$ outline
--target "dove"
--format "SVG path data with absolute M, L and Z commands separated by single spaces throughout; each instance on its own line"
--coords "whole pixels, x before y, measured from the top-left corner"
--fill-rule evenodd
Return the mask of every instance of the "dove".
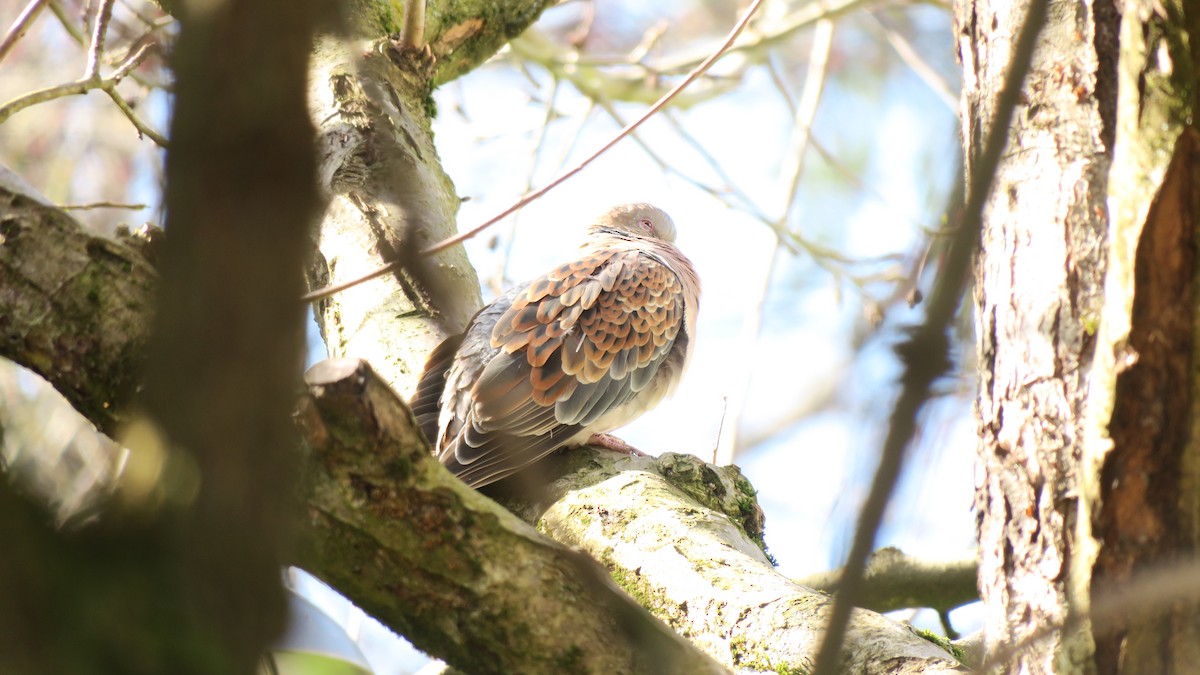
M 670 395 L 678 385 L 693 350 L 701 281 L 692 264 L 675 245 L 676 225 L 665 212 L 647 203 L 618 205 L 599 216 L 587 229 L 587 237 L 573 260 L 512 289 L 477 312 L 463 333 L 448 338 L 430 353 L 410 406 L 440 462 L 467 484 L 478 488 L 510 476 L 563 447 L 594 441 L 613 449 L 633 450 L 605 433 L 629 423 Z

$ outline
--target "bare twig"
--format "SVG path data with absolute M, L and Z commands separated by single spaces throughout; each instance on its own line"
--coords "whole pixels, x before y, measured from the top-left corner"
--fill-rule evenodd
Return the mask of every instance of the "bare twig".
M 782 174 L 789 177 L 789 187 L 786 200 L 773 228 L 777 235 L 776 244 L 766 262 L 757 294 L 757 300 L 746 317 L 743 326 L 740 351 L 747 354 L 756 353 L 761 332 L 764 309 L 780 246 L 786 241 L 799 241 L 798 238 L 783 236 L 794 233 L 786 225 L 794 206 L 802 174 L 813 122 L 820 102 L 828 69 L 828 59 L 831 51 L 834 21 L 822 18 L 816 25 L 804 85 L 794 118 L 793 137 L 785 161 L 789 167 Z M 752 379 L 751 369 L 744 370 L 728 399 L 726 417 L 717 446 L 717 465 L 732 464 L 737 451 L 740 420 L 744 410 Z
M 526 177 L 524 190 L 527 191 L 533 188 L 534 176 L 539 165 L 545 148 L 549 128 L 557 114 L 556 103 L 561 81 L 555 77 L 550 93 L 547 98 L 542 123 L 538 131 L 537 138 L 534 144 L 533 156 Z M 495 281 L 496 286 L 503 286 L 508 274 L 508 267 L 512 257 L 520 213 L 514 216 L 508 239 L 506 243 L 504 256 L 500 266 L 498 277 Z M 503 288 L 498 287 L 493 289 L 498 296 L 502 292 Z
M 636 120 L 622 129 L 611 139 L 596 151 L 575 166 L 561 174 L 543 187 L 527 194 L 507 209 L 475 228 L 437 243 L 421 251 L 421 255 L 429 255 L 443 250 L 468 239 L 524 206 L 535 200 L 575 175 L 643 124 L 647 120 L 666 106 L 670 101 L 707 70 L 731 47 L 764 0 L 754 0 L 719 48 L 689 73 L 687 77 L 661 98 Z
M 909 608 L 927 607 L 943 612 L 979 599 L 976 579 L 978 570 L 978 562 L 974 556 L 956 560 L 934 561 L 916 559 L 895 548 L 889 547 L 873 552 L 868 565 L 859 606 L 879 612 L 886 612 Z M 833 570 L 798 579 L 797 582 L 814 589 L 837 594 L 843 570 Z
M 49 6 L 63 28 L 78 45 L 87 47 L 89 38 L 79 28 L 60 0 L 49 0 Z M 162 86 L 143 77 L 138 72 L 133 72 L 128 76 L 143 87 Z M 174 21 L 171 17 L 166 18 Z
M 689 49 L 654 60 L 637 58 L 637 51 L 617 56 L 583 56 L 570 52 L 562 56 L 554 55 L 561 63 L 581 70 L 614 65 L 637 66 L 616 72 L 589 72 L 586 76 L 602 79 L 606 88 L 613 92 L 620 92 L 628 96 L 611 96 L 615 100 L 640 100 L 646 90 L 646 82 L 675 76 L 686 73 L 703 60 L 713 49 L 703 44 L 699 49 Z M 835 19 L 863 9 L 881 8 L 906 4 L 898 0 L 826 0 L 801 4 L 798 9 L 759 28 L 752 34 L 745 34 L 728 50 L 728 54 L 737 53 L 743 57 L 742 63 L 746 65 L 766 61 L 773 47 L 783 44 L 799 31 L 811 27 L 823 19 Z M 702 93 L 692 98 L 703 97 Z
M 133 54 L 117 67 L 108 79 L 113 81 L 114 85 L 125 77 L 142 63 L 152 50 L 157 47 L 158 42 L 148 42 L 141 45 Z
M 810 136 L 809 145 L 828 165 L 839 173 L 856 188 L 864 192 L 881 205 L 887 207 L 889 213 L 902 218 L 916 227 L 928 232 L 935 229 L 920 220 L 915 216 L 893 203 L 876 188 L 843 163 L 815 136 Z
M 132 108 L 116 90 L 114 85 L 114 87 L 104 89 L 113 101 L 126 117 L 135 127 L 142 136 L 148 137 L 155 143 L 161 147 L 166 148 L 169 144 L 167 139 L 144 122 L 140 118 Z
M 84 45 L 87 39 L 84 34 L 72 19 L 63 5 L 61 0 L 49 0 L 49 6 L 58 19 L 60 23 L 77 44 Z
M 636 132 L 631 133 L 630 137 L 663 172 L 680 178 L 697 189 L 706 193 L 731 208 L 749 212 L 759 217 L 751 199 L 745 193 L 738 189 L 720 167 L 715 158 L 673 118 L 669 110 L 663 112 L 663 117 L 690 146 L 697 151 L 710 167 L 726 185 L 725 189 L 709 185 L 703 181 L 685 172 L 666 160 L 657 152 Z M 610 100 L 600 90 L 582 90 L 593 103 L 601 108 L 620 126 L 628 124 Z M 745 205 L 735 205 L 723 196 L 727 191 L 737 197 Z
M 932 384 L 950 368 L 947 330 L 961 302 L 967 270 L 979 243 L 983 209 L 1007 141 L 1016 105 L 1032 60 L 1033 49 L 1046 18 L 1048 1 L 1035 0 L 1029 4 L 1024 24 L 1014 45 L 1011 60 L 980 157 L 972 172 L 961 224 L 955 233 L 926 309 L 926 319 L 897 349 L 905 368 L 879 465 L 862 511 L 823 642 L 816 662 L 815 675 L 830 675 L 837 673 L 847 624 L 852 608 L 858 603 L 867 559 L 874 545 L 875 537 L 903 465 L 907 447 L 916 432 L 916 418 L 928 397 Z
M 787 84 L 784 80 L 782 75 L 779 71 L 778 58 L 776 54 L 772 52 L 765 61 L 765 66 L 772 83 L 780 93 L 790 115 L 795 117 L 796 113 L 796 104 Z
M 744 192 L 728 174 L 717 160 L 706 147 L 687 130 L 680 121 L 671 111 L 667 111 L 663 117 L 682 139 L 703 159 L 713 173 L 723 182 L 725 191 L 735 197 L 741 202 L 741 206 L 735 207 L 726 200 L 722 200 L 733 208 L 738 208 L 763 221 L 767 220 L 766 216 L 758 210 L 752 198 Z
M 11 100 L 0 107 L 0 124 L 16 113 L 29 107 L 62 97 L 85 94 L 94 90 L 103 90 L 137 129 L 141 135 L 147 136 L 159 145 L 165 147 L 167 143 L 166 139 L 141 120 L 116 89 L 117 85 L 144 61 L 158 43 L 150 42 L 143 45 L 108 77 L 102 77 L 97 73 L 75 81 L 31 92 Z M 89 68 L 96 53 L 93 49 L 89 54 Z
M 58 85 L 30 92 L 11 100 L 0 107 L 0 124 L 5 121 L 14 114 L 31 106 L 59 98 L 87 93 L 92 90 L 102 88 L 102 83 L 88 80 L 78 80 L 73 82 Z
M 45 5 L 47 0 L 31 0 L 17 17 L 13 24 L 0 42 L 0 62 L 4 59 L 18 41 L 22 38 Z
M 168 16 L 159 18 L 147 14 L 142 11 L 142 7 L 137 3 L 130 0 L 122 0 L 121 4 L 140 21 L 152 29 L 160 28 L 164 21 L 173 21 L 173 17 Z
M 780 173 L 789 178 L 787 193 L 780 216 L 780 224 L 788 222 L 790 212 L 795 206 L 811 135 L 811 131 L 823 91 L 828 68 L 828 61 L 831 50 L 834 22 L 830 19 L 823 19 L 817 22 L 814 32 L 812 49 L 804 86 L 797 106 L 789 151 L 785 158 L 785 170 Z M 787 228 L 793 231 L 797 228 Z
M 84 80 L 99 80 L 99 70 L 106 39 L 108 26 L 111 19 L 113 7 L 115 0 L 101 0 L 94 23 L 87 63 L 84 76 Z
M 898 32 L 885 24 L 871 12 L 864 12 L 873 29 L 884 37 L 893 48 L 904 63 L 925 83 L 956 117 L 959 113 L 958 104 L 958 96 L 944 78 L 920 56 L 908 41 Z
M 105 208 L 132 210 L 142 210 L 148 208 L 145 204 L 122 203 L 107 201 L 100 201 L 91 203 L 59 205 L 58 208 L 64 211 L 77 210 L 91 210 Z
M 747 37 L 728 48 L 728 53 L 738 53 L 752 56 L 766 51 L 771 47 L 782 43 L 800 30 L 814 25 L 820 20 L 835 20 L 870 5 L 881 7 L 899 4 L 893 0 L 827 0 L 823 2 L 812 2 L 803 4 L 795 11 L 779 19 L 771 21 L 767 30 L 761 30 L 755 35 Z M 649 65 L 656 72 L 667 75 L 686 71 L 701 58 L 704 52 L 697 52 L 690 54 L 683 54 Z
M 500 213 L 480 225 L 421 250 L 419 255 L 426 256 L 439 252 L 473 237 L 523 207 L 532 202 L 575 175 L 658 112 L 690 84 L 711 67 L 732 45 L 761 5 L 764 0 L 754 0 L 731 31 L 722 45 L 694 69 L 690 74 L 636 120 L 625 127 L 599 149 L 575 166 L 559 175 L 543 187 L 527 194 Z M 316 290 L 302 296 L 302 302 L 313 302 L 387 273 L 401 265 L 400 261 L 394 261 L 350 281 Z

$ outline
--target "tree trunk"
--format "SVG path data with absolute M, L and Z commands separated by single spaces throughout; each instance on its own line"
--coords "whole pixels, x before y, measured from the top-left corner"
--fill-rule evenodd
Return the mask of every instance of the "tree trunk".
M 1195 662 L 1194 607 L 1179 608 L 1169 618 L 1130 621 L 1127 627 L 1096 634 L 1086 617 L 1093 600 L 1107 592 L 1107 584 L 1155 562 L 1193 550 L 1195 494 L 1189 432 L 1197 417 L 1191 403 L 1192 300 L 1195 164 L 1183 126 L 1193 106 L 1194 55 L 1184 49 L 1185 3 L 1128 3 L 1123 20 L 1114 1 L 1098 0 L 1092 3 L 1050 2 L 1049 21 L 1041 36 L 986 211 L 976 287 L 980 437 L 976 500 L 987 653 L 1008 653 L 1006 672 L 1170 672 L 1180 656 Z M 983 138 L 996 131 L 985 127 L 1002 81 L 1004 63 L 1028 4 L 965 0 L 957 4 L 956 23 L 964 72 L 964 142 L 969 172 Z M 1046 628 L 1066 625 L 1068 619 L 1079 622 L 1045 637 Z M 1157 213 L 1171 225 L 1150 227 Z M 1167 18 L 1151 10 L 1167 6 Z
M 1196 322 L 1196 240 L 1200 201 L 1200 136 L 1195 125 L 1200 69 L 1200 8 L 1186 0 L 1126 2 L 1121 33 L 1116 150 L 1110 192 L 1112 206 L 1109 301 L 1115 305 L 1106 313 L 1099 345 L 1106 358 L 1097 361 L 1102 399 L 1096 402 L 1097 419 L 1108 422 L 1109 438 L 1096 443 L 1096 456 L 1103 459 L 1099 484 L 1100 507 L 1093 514 L 1099 547 L 1092 587 L 1093 601 L 1126 584 L 1138 573 L 1195 556 L 1200 536 L 1200 397 L 1194 396 L 1200 381 L 1195 370 Z M 1096 665 L 1099 673 L 1191 673 L 1200 661 L 1200 605 L 1179 600 L 1168 607 L 1144 607 L 1112 617 L 1096 635 Z
M 451 181 L 442 168 L 432 136 L 433 88 L 474 68 L 532 22 L 551 3 L 546 0 L 524 0 L 506 3 L 501 13 L 464 3 L 451 10 L 428 11 L 427 46 L 408 49 L 391 35 L 400 32 L 401 17 L 385 2 L 362 0 L 351 5 L 346 34 L 328 35 L 318 41 L 310 63 L 309 113 L 318 129 L 319 183 L 330 203 L 317 236 L 318 257 L 307 271 L 311 288 L 349 281 L 388 262 L 401 261 L 399 269 L 318 302 L 314 308 L 330 357 L 365 358 L 405 399 L 412 393 L 428 353 L 449 333 L 459 332 L 481 304 L 479 281 L 460 245 L 425 259 L 417 252 L 457 233 L 456 216 L 459 200 Z

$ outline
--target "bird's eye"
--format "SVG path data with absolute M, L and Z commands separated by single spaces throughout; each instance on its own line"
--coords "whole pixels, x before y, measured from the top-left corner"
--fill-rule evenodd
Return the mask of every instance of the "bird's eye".
M 639 225 L 648 231 L 653 232 L 654 230 L 654 226 L 652 222 L 648 219 L 642 219 L 639 221 Z

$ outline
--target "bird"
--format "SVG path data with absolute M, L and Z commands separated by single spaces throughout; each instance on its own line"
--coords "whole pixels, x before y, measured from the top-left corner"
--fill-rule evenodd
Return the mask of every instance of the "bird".
M 675 391 L 693 352 L 701 282 L 690 260 L 675 245 L 676 225 L 664 211 L 647 203 L 627 203 L 609 209 L 593 221 L 575 258 L 505 293 L 476 313 L 462 333 L 447 338 L 431 352 L 409 405 L 439 461 L 466 484 L 478 488 L 514 475 L 559 449 L 591 441 L 617 450 L 636 450 L 606 433 L 633 421 Z

